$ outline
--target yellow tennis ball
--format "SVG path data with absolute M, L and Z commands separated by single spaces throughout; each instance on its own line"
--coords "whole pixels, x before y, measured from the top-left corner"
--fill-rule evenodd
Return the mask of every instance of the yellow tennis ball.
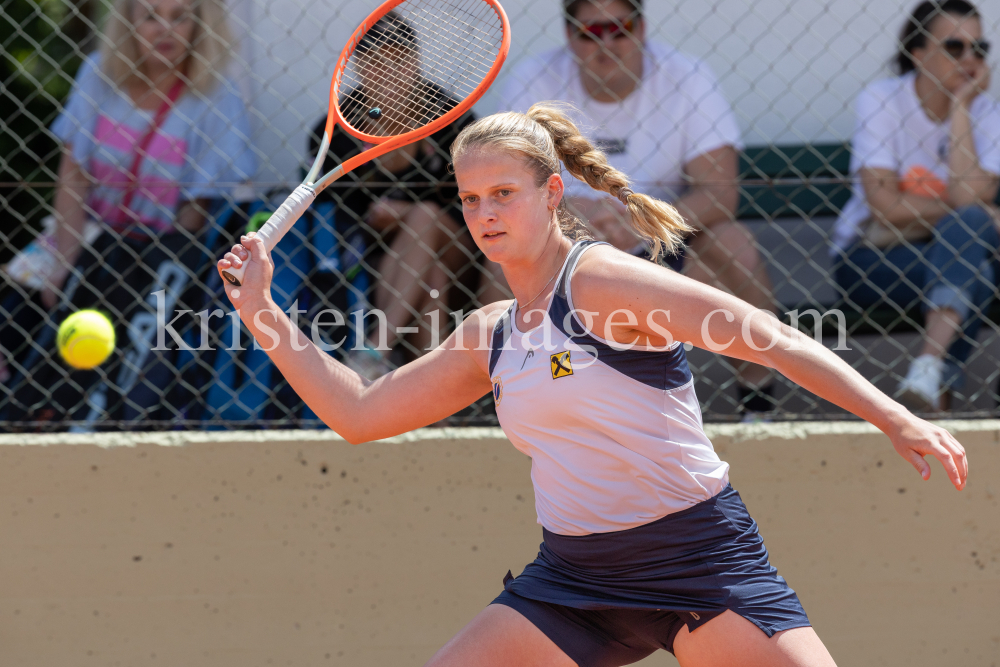
M 60 354 L 67 364 L 76 369 L 92 369 L 104 362 L 115 348 L 115 333 L 112 323 L 105 315 L 95 310 L 81 310 L 67 317 L 60 325 L 57 337 L 57 345 Z

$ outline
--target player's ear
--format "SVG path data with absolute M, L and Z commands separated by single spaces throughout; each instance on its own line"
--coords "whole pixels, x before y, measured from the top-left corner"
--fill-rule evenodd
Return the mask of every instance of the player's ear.
M 545 185 L 548 208 L 552 210 L 556 209 L 561 202 L 564 195 L 564 183 L 560 174 L 554 173 L 549 176 Z

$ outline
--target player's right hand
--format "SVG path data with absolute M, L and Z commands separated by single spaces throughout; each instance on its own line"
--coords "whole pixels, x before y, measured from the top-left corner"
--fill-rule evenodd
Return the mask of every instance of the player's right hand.
M 968 460 L 965 450 L 955 437 L 946 430 L 916 417 L 911 417 L 891 437 L 894 448 L 905 459 L 911 463 L 924 480 L 929 480 L 931 473 L 931 467 L 924 457 L 928 455 L 938 459 L 955 488 L 960 490 L 965 487 L 968 475 Z
M 256 311 L 265 308 L 270 300 L 270 288 L 274 269 L 274 265 L 261 239 L 257 238 L 255 232 L 251 232 L 241 237 L 241 243 L 233 246 L 216 265 L 219 273 L 231 268 L 238 268 L 250 258 L 249 264 L 243 278 L 243 284 L 239 287 L 235 287 L 222 277 L 227 296 L 237 311 L 241 311 L 246 306 Z

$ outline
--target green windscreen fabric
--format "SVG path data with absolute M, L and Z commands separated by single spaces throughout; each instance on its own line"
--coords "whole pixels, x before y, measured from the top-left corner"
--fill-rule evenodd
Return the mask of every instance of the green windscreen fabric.
M 737 218 L 805 218 L 823 216 L 836 216 L 849 199 L 851 192 L 849 168 L 850 160 L 850 143 L 831 143 L 826 144 L 776 145 L 748 147 L 740 154 L 739 167 L 740 201 Z

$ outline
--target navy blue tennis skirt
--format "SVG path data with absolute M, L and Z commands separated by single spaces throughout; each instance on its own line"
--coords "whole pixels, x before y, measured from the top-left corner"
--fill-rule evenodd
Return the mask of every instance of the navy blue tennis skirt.
M 795 593 L 769 562 L 767 550 L 740 496 L 730 485 L 715 497 L 645 525 L 621 531 L 581 536 L 563 536 L 544 530 L 539 556 L 515 579 L 509 572 L 504 581 L 504 591 L 493 603 L 512 607 L 531 621 L 581 667 L 607 667 L 630 664 L 661 648 L 672 652 L 674 637 L 684 624 L 691 631 L 729 609 L 751 621 L 769 637 L 779 631 L 811 625 Z

